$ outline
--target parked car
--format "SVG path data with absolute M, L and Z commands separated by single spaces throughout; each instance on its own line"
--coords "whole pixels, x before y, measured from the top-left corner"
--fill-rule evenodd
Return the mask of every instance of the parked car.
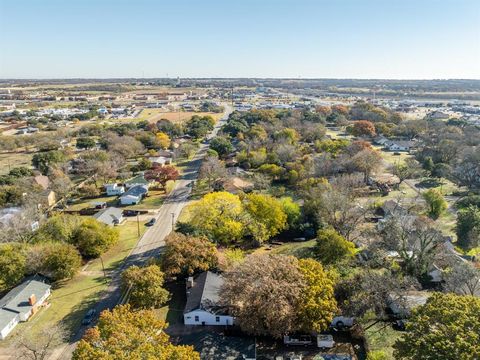
M 124 210 L 123 213 L 124 216 L 128 217 L 135 216 L 137 215 L 137 211 L 133 210 Z
M 152 226 L 156 223 L 156 219 L 154 218 L 152 218 L 144 225 L 148 226 Z
M 334 347 L 335 345 L 335 343 L 333 339 L 333 337 L 334 336 L 326 334 L 328 335 L 318 335 L 317 338 L 317 347 L 321 348 L 322 349 L 329 349 Z
M 309 335 L 294 335 L 288 336 L 290 335 L 285 335 L 283 340 L 285 345 L 289 346 L 291 345 L 296 346 L 300 345 L 301 346 L 307 346 L 312 344 L 313 340 L 311 336 Z
M 332 319 L 331 326 L 332 327 L 340 329 L 344 328 L 351 327 L 354 325 L 355 321 L 356 320 L 352 317 L 341 316 L 337 316 Z
M 85 315 L 82 321 L 82 325 L 89 325 L 94 319 L 96 314 L 96 310 L 94 309 L 90 309 Z

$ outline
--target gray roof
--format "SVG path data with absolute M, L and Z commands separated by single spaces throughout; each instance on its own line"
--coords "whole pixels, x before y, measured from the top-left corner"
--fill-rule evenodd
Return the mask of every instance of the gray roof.
M 7 310 L 18 313 L 24 314 L 29 312 L 32 307 L 29 303 L 29 297 L 34 294 L 38 300 L 40 298 L 52 287 L 41 280 L 44 280 L 39 277 L 33 277 L 28 279 L 21 284 L 14 288 L 3 297 L 0 301 L 0 308 L 3 310 Z
M 148 187 L 144 185 L 138 185 L 131 187 L 129 190 L 124 193 L 123 193 L 121 197 L 125 197 L 130 195 L 135 196 L 142 196 L 148 193 Z
M 199 309 L 208 310 L 218 307 L 220 289 L 224 282 L 223 278 L 219 275 L 209 271 L 199 274 L 194 280 L 194 285 L 189 291 L 185 308 L 184 313 Z
M 0 309 L 0 330 L 4 329 L 6 326 L 8 324 L 15 318 L 18 316 L 18 313 L 11 311 L 7 309 Z
M 123 210 L 114 207 L 110 207 L 103 209 L 92 216 L 99 221 L 108 225 L 115 225 L 122 218 L 123 214 Z
M 143 184 L 148 185 L 149 183 L 144 177 L 143 175 L 139 175 L 135 177 L 126 181 L 125 180 L 125 184 Z

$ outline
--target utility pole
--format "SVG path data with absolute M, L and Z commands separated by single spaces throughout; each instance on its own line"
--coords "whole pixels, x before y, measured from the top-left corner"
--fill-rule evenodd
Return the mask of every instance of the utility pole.
M 139 211 L 136 212 L 137 220 L 137 227 L 138 237 L 140 237 L 140 228 L 139 215 Z
M 108 280 L 106 278 L 106 272 L 104 267 L 103 258 L 100 256 L 101 263 L 104 276 L 104 281 Z
M 175 213 L 173 212 L 171 213 L 172 219 L 172 231 L 174 231 L 175 227 L 174 229 L 175 223 Z

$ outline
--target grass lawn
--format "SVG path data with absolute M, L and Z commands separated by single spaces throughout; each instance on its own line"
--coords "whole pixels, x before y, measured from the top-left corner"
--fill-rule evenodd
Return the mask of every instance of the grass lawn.
M 95 203 L 106 202 L 108 207 L 109 206 L 116 206 L 117 204 L 117 198 L 114 196 L 107 196 L 103 197 L 85 199 L 81 199 L 68 207 L 68 210 L 74 211 L 78 211 L 87 208 L 93 207 L 94 202 Z
M 365 331 L 365 337 L 369 345 L 370 351 L 377 350 L 383 350 L 387 355 L 389 359 L 394 360 L 393 353 L 393 345 L 398 338 L 400 338 L 402 333 L 393 329 L 389 323 L 378 322 L 374 325 L 366 330 Z M 365 328 L 369 326 L 367 325 Z
M 259 254 L 270 253 L 278 255 L 290 255 L 295 256 L 299 258 L 307 258 L 312 256 L 312 250 L 316 243 L 315 239 L 310 240 L 302 242 L 293 242 L 271 247 L 271 249 L 265 246 L 260 247 L 253 252 L 255 254 Z
M 174 123 L 181 124 L 189 119 L 195 115 L 203 116 L 207 115 L 212 116 L 216 121 L 224 114 L 220 113 L 198 112 L 185 112 L 181 111 L 173 112 L 166 112 L 161 109 L 143 109 L 137 117 L 133 119 L 129 118 L 116 119 L 113 121 L 120 122 L 124 122 L 139 121 L 146 120 L 152 123 L 156 122 L 161 119 L 165 119 L 169 120 Z
M 0 176 L 8 173 L 10 169 L 17 167 L 23 166 L 31 168 L 31 160 L 34 154 L 18 152 L 13 153 L 0 153 Z
M 11 346 L 19 334 L 23 332 L 27 332 L 31 334 L 40 333 L 45 329 L 62 321 L 70 331 L 77 329 L 85 313 L 91 306 L 97 302 L 102 292 L 107 286 L 107 282 L 105 282 L 101 273 L 102 268 L 100 259 L 95 259 L 87 266 L 86 271 L 78 274 L 72 279 L 61 284 L 56 285 L 52 290 L 52 294 L 48 301 L 51 305 L 48 308 L 42 309 L 28 322 L 19 324 L 8 338 L 4 341 L 0 342 L 1 347 Z M 119 242 L 102 256 L 106 270 L 111 270 L 120 265 L 122 261 L 129 253 L 138 240 L 137 225 L 136 221 L 128 221 L 123 225 L 118 227 L 120 234 Z M 146 230 L 144 222 L 140 222 L 140 229 L 142 235 Z
M 171 296 L 170 300 L 162 307 L 156 310 L 156 312 L 161 319 L 165 321 L 170 325 L 183 324 L 183 312 L 186 302 L 185 284 L 182 282 L 177 282 L 173 283 L 165 284 L 165 288 L 170 292 Z

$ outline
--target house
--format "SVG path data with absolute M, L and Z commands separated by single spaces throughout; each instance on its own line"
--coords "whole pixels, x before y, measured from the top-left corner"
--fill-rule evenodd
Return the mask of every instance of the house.
M 187 281 L 187 300 L 184 312 L 184 321 L 185 325 L 233 325 L 234 321 L 233 317 L 229 315 L 227 309 L 219 304 L 219 292 L 224 280 L 221 275 L 208 271 L 200 274 L 196 278 L 189 277 Z
M 4 339 L 13 329 L 19 322 L 28 320 L 32 315 L 36 313 L 50 295 L 51 286 L 45 283 L 43 279 L 37 276 L 35 276 L 26 280 L 21 284 L 8 292 L 0 301 L 0 339 Z
M 129 180 L 125 181 L 125 187 L 128 189 L 132 187 L 140 185 L 149 187 L 148 186 L 150 185 L 149 181 L 148 181 L 145 179 L 143 174 L 141 174 Z
M 385 146 L 388 150 L 393 151 L 410 151 L 410 150 L 414 143 L 413 141 L 395 140 L 394 141 L 390 141 L 386 143 L 385 142 Z
M 121 205 L 134 205 L 139 203 L 148 193 L 148 186 L 144 185 L 136 185 L 128 189 L 125 193 L 120 196 L 120 201 Z
M 408 318 L 410 314 L 412 309 L 418 306 L 424 305 L 432 294 L 424 291 L 409 291 L 401 295 L 397 294 L 390 294 L 388 297 L 388 306 L 394 316 L 398 318 L 403 319 Z
M 104 186 L 107 196 L 115 196 L 122 195 L 125 191 L 125 187 L 123 186 L 118 185 L 117 183 L 112 183 L 114 184 L 105 184 Z
M 239 177 L 233 177 L 224 181 L 219 184 L 218 183 L 218 188 L 231 193 L 233 194 L 237 194 L 243 192 L 249 192 L 253 190 L 254 184 Z
M 96 219 L 96 220 L 110 226 L 114 226 L 119 224 L 124 220 L 123 215 L 123 210 L 119 209 L 115 207 L 109 207 L 104 209 L 103 209 L 92 216 Z
M 159 151 L 157 155 L 158 156 L 152 156 L 148 158 L 152 163 L 154 165 L 162 165 L 160 166 L 171 164 L 173 157 L 173 153 L 169 151 Z
M 379 145 L 385 145 L 391 141 L 389 140 L 383 136 L 378 136 L 373 139 L 374 144 Z

